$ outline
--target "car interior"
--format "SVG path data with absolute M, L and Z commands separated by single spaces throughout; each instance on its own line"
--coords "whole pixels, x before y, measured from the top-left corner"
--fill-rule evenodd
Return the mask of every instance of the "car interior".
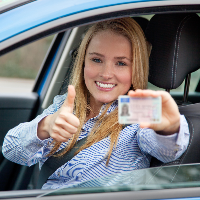
M 200 153 L 200 146 L 198 142 L 200 138 L 199 117 L 200 87 L 200 82 L 196 86 L 196 90 L 190 93 L 190 86 L 191 74 L 200 68 L 200 16 L 194 13 L 176 13 L 174 14 L 162 14 L 135 16 L 133 17 L 140 25 L 145 33 L 147 40 L 152 44 L 152 49 L 150 59 L 149 82 L 158 88 L 170 92 L 177 103 L 181 114 L 185 114 L 188 122 L 191 135 L 188 150 L 177 160 L 170 163 L 163 163 L 152 157 L 151 167 L 170 165 L 174 165 L 196 163 L 200 163 L 199 151 Z M 54 96 L 66 93 L 67 88 L 78 46 L 86 31 L 90 25 L 85 25 L 57 33 L 47 53 L 38 76 L 32 93 L 19 99 L 7 98 L 10 96 L 5 96 L 5 98 L 0 98 L 0 119 L 2 126 L 0 126 L 0 141 L 2 146 L 4 136 L 8 130 L 22 122 L 29 121 L 39 114 L 52 103 Z M 39 174 L 39 169 L 38 165 L 30 167 L 22 166 L 11 162 L 4 158 L 2 154 L 0 156 L 0 191 L 13 190 L 32 189 L 36 188 L 37 181 Z M 184 92 L 172 92 L 184 82 Z M 6 123 L 9 119 L 10 123 Z
M 200 51 L 200 40 L 199 35 L 200 31 L 199 27 L 200 23 L 200 19 L 198 15 L 194 14 L 187 13 L 185 14 L 157 15 L 153 17 L 147 27 L 146 34 L 147 39 L 153 46 L 150 59 L 149 81 L 153 84 L 170 92 L 170 90 L 177 88 L 185 79 L 185 87 L 182 99 L 176 99 L 177 104 L 182 107 L 181 115 L 185 113 L 183 108 L 185 105 L 188 109 L 190 104 L 199 102 L 198 97 L 188 97 L 191 73 L 199 69 L 200 63 L 200 58 L 198 55 Z M 182 164 L 197 163 L 200 161 L 198 155 L 199 149 L 199 145 L 194 141 L 198 141 L 199 137 L 198 128 L 198 116 L 189 116 L 188 117 L 186 113 L 187 120 L 190 125 L 190 133 L 191 133 L 189 146 L 186 152 L 182 156 L 181 158 L 169 164 Z M 152 159 L 151 166 L 157 166 L 154 161 L 156 159 Z M 200 105 L 196 104 L 197 109 Z M 194 114 L 194 112 L 189 114 Z

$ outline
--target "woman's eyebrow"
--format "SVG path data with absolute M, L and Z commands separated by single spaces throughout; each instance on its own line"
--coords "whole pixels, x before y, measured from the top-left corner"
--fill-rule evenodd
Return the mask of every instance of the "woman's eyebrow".
M 125 59 L 130 60 L 128 61 L 132 62 L 132 59 L 130 59 L 125 56 L 118 56 L 113 58 L 121 60 Z M 104 55 L 96 52 L 92 52 L 88 54 L 91 55 L 96 55 L 102 57 L 106 57 Z
M 121 60 L 126 59 L 132 62 L 132 59 L 130 59 L 124 56 L 120 57 L 115 57 L 115 59 L 117 59 Z
M 101 54 L 96 52 L 92 52 L 88 54 L 91 55 L 96 55 L 102 57 L 103 57 L 105 56 Z

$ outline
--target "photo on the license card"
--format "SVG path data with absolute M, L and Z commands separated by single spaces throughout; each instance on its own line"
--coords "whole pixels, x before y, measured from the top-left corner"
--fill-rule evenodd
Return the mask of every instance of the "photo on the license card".
M 161 97 L 143 97 L 145 98 L 137 97 L 130 97 L 126 95 L 120 95 L 118 99 L 118 120 L 120 124 L 129 124 L 145 122 L 152 123 L 160 123 L 161 121 L 161 108 L 162 110 L 161 103 Z

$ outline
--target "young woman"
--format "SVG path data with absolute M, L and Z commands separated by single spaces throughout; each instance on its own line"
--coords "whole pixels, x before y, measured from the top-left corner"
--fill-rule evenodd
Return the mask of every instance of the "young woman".
M 3 146 L 3 153 L 6 158 L 12 161 L 20 164 L 29 166 L 39 162 L 41 166 L 48 158 L 60 149 L 66 149 L 58 155 L 61 156 L 71 149 L 77 141 L 87 136 L 87 140 L 83 146 L 77 151 L 75 156 L 58 169 L 52 174 L 44 185 L 42 189 L 53 189 L 72 186 L 78 183 L 116 173 L 149 167 L 151 156 L 153 156 L 164 162 L 168 162 L 177 159 L 186 150 L 189 140 L 189 132 L 187 123 L 184 116 L 180 116 L 177 106 L 172 98 L 167 92 L 146 90 L 148 78 L 148 58 L 149 60 L 148 44 L 140 27 L 132 18 L 123 18 L 98 23 L 94 25 L 89 29 L 80 45 L 74 68 L 71 84 L 68 88 L 68 94 L 54 97 L 54 103 L 41 114 L 31 122 L 23 123 L 12 129 L 6 135 Z M 125 95 L 142 97 L 149 96 L 161 96 L 162 100 L 162 122 L 159 124 L 151 124 L 145 123 L 137 124 L 133 124 L 124 128 L 118 121 L 118 95 Z

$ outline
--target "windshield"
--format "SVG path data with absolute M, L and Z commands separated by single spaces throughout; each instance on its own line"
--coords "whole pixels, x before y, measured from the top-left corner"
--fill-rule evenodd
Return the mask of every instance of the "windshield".
M 29 2 L 28 0 L 0 0 L 0 13 L 3 13 L 7 11 L 20 6 L 25 4 Z
M 126 172 L 113 174 L 102 178 L 95 179 L 77 184 L 69 188 L 63 188 L 49 192 L 48 192 L 41 196 L 57 195 L 72 194 L 95 193 L 112 192 L 127 191 L 150 190 L 155 190 L 177 188 L 181 188 L 200 187 L 200 167 L 199 163 L 194 165 L 186 165 L 168 166 L 164 166 L 152 168 L 137 170 Z
M 0 3 L 0 8 L 7 5 L 11 4 L 18 1 L 19 2 L 21 0 L 1 0 Z

